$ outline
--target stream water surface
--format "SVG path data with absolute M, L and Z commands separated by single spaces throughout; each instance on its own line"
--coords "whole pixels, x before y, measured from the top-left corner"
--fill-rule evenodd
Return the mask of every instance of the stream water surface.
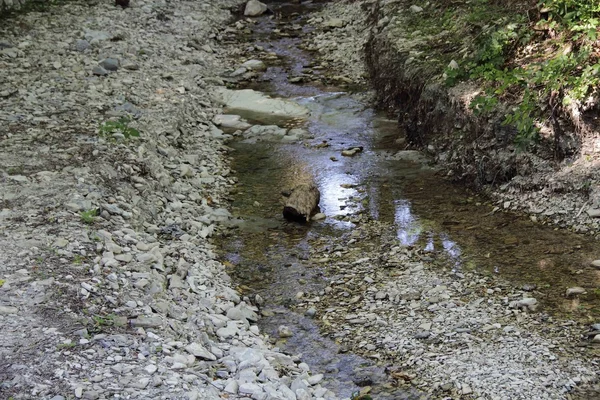
M 306 13 L 319 8 L 319 3 L 301 6 L 275 2 L 272 7 L 280 18 L 261 17 L 252 32 L 253 43 L 279 55 L 285 62 L 271 65 L 258 82 L 247 86 L 278 96 L 293 98 L 311 110 L 311 115 L 305 126 L 315 138 L 302 144 L 249 143 L 233 142 L 233 167 L 239 180 L 234 192 L 233 212 L 245 222 L 219 240 L 222 256 L 233 278 L 247 293 L 258 294 L 265 300 L 260 328 L 274 338 L 274 343 L 288 353 L 300 354 L 316 373 L 324 373 L 328 387 L 340 395 L 348 397 L 361 386 L 365 374 L 370 375 L 376 399 L 418 398 L 418 393 L 397 392 L 385 382 L 383 369 L 371 361 L 346 352 L 329 339 L 320 335 L 318 327 L 312 319 L 289 310 L 299 292 L 318 291 L 328 285 L 327 271 L 305 268 L 302 262 L 307 259 L 313 240 L 330 241 L 335 246 L 345 246 L 339 241 L 342 234 L 353 228 L 355 215 L 361 214 L 396 225 L 398 245 L 422 247 L 429 251 L 445 254 L 449 263 L 458 270 L 475 268 L 488 274 L 503 277 L 512 285 L 528 288 L 542 304 L 544 312 L 591 322 L 598 322 L 600 315 L 600 272 L 589 267 L 590 261 L 600 257 L 600 247 L 595 239 L 535 223 L 523 216 L 501 212 L 492 213 L 493 207 L 476 195 L 447 181 L 424 161 L 399 160 L 395 155 L 400 150 L 395 140 L 402 135 L 395 123 L 371 108 L 365 96 L 326 86 L 319 83 L 291 84 L 289 78 L 303 73 L 313 63 L 312 54 L 300 49 L 301 37 L 307 30 L 303 23 Z M 320 208 L 328 219 L 304 225 L 289 223 L 283 220 L 281 190 L 310 179 L 316 182 L 321 192 Z M 574 299 L 564 297 L 566 288 L 581 285 L 588 293 Z M 277 35 L 272 31 L 296 24 L 299 37 Z M 288 325 L 295 334 L 286 340 L 276 340 L 279 325 Z M 360 145 L 364 151 L 353 157 L 342 157 L 341 150 Z M 319 77 L 318 70 L 313 70 L 313 76 Z

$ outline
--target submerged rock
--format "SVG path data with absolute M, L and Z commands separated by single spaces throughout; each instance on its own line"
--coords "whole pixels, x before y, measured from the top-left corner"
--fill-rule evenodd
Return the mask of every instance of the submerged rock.
M 242 64 L 242 67 L 248 69 L 246 70 L 259 71 L 265 71 L 267 68 L 266 64 L 262 61 L 258 60 L 249 60 Z
M 282 325 L 278 327 L 278 334 L 280 338 L 288 338 L 293 336 L 293 332 L 291 331 L 289 327 Z

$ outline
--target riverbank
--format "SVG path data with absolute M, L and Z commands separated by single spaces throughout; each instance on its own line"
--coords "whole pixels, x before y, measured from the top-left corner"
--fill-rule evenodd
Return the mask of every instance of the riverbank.
M 5 19 L 0 30 L 0 149 L 1 190 L 0 234 L 0 397 L 15 399 L 115 398 L 168 399 L 265 398 L 335 398 L 315 380 L 306 385 L 308 367 L 298 358 L 274 350 L 255 326 L 257 306 L 234 290 L 210 240 L 216 229 L 231 218 L 227 202 L 228 190 L 236 180 L 228 167 L 226 137 L 211 121 L 222 109 L 210 94 L 212 88 L 225 85 L 220 76 L 232 64 L 233 55 L 224 44 L 237 29 L 228 26 L 235 16 L 228 10 L 241 6 L 239 1 L 164 2 L 135 0 L 127 10 L 105 2 L 93 5 L 69 2 L 42 13 L 32 11 Z
M 470 13 L 485 12 L 474 6 L 463 13 L 465 22 L 457 21 L 444 25 L 439 19 L 441 5 L 432 4 L 424 9 L 409 2 L 362 1 L 330 3 L 313 21 L 320 27 L 307 41 L 310 48 L 319 51 L 319 57 L 350 72 L 353 81 L 360 82 L 367 78 L 375 90 L 375 102 L 398 119 L 404 134 L 403 138 L 408 148 L 422 149 L 442 168 L 449 178 L 487 193 L 498 208 L 525 213 L 537 222 L 596 236 L 600 227 L 597 218 L 600 199 L 597 192 L 598 172 L 592 133 L 581 138 L 566 119 L 561 119 L 564 133 L 559 146 L 570 156 L 557 161 L 553 158 L 552 139 L 545 136 L 546 128 L 542 128 L 542 139 L 539 145 L 526 151 L 519 150 L 513 141 L 516 129 L 502 122 L 508 111 L 497 111 L 489 115 L 476 115 L 469 103 L 485 89 L 479 81 L 467 81 L 447 86 L 449 63 L 461 63 L 465 56 L 461 51 L 474 45 L 468 33 L 462 33 L 460 38 L 450 38 L 453 27 L 463 29 L 474 21 Z M 347 32 L 352 32 L 353 44 L 346 44 Z M 339 27 L 330 27 L 332 20 L 339 21 Z M 486 13 L 501 12 L 492 7 Z M 364 65 L 364 71 L 357 67 L 355 62 Z

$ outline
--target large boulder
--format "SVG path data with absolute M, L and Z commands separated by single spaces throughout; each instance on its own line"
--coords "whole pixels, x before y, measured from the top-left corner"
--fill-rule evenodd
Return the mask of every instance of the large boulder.
M 259 16 L 263 14 L 267 11 L 267 5 L 259 1 L 255 0 L 250 0 L 246 5 L 244 15 L 252 17 Z
M 291 119 L 298 120 L 304 120 L 309 116 L 310 112 L 307 108 L 290 100 L 269 97 L 259 92 L 250 89 L 238 90 L 232 90 L 222 87 L 218 87 L 213 93 L 213 97 L 225 105 L 226 113 L 239 115 L 249 120 L 268 125 L 282 125 Z

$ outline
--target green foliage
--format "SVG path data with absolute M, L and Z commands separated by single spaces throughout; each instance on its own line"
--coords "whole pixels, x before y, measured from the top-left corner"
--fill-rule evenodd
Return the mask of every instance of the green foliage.
M 465 77 L 464 72 L 465 71 L 458 68 L 447 67 L 444 71 L 445 79 L 445 85 L 450 87 L 453 86 Z
M 101 135 L 114 137 L 119 134 L 123 135 L 124 139 L 129 139 L 133 137 L 139 137 L 140 135 L 138 130 L 129 126 L 129 124 L 131 121 L 129 118 L 123 117 L 116 121 L 107 121 L 102 124 L 99 129 Z
M 539 137 L 539 129 L 536 125 L 537 109 L 537 101 L 530 91 L 526 90 L 521 103 L 510 113 L 505 118 L 502 124 L 515 126 L 517 130 L 517 134 L 514 139 L 516 147 L 523 151 L 532 144 L 538 141 Z
M 353 393 L 350 399 L 353 400 L 373 400 L 373 399 L 370 395 L 366 394 L 362 394 L 361 396 L 360 392 L 357 391 Z
M 574 26 L 578 26 L 579 22 L 588 23 L 597 18 L 600 14 L 600 2 L 593 0 L 549 0 L 543 3 L 550 11 L 551 13 L 561 17 L 564 23 Z
M 600 25 L 600 2 L 585 0 L 549 0 L 539 6 L 548 10 L 548 19 L 537 23 L 557 33 L 557 39 L 553 40 L 554 51 L 544 55 L 538 54 L 526 61 L 523 66 L 511 65 L 508 62 L 517 48 L 530 42 L 536 33 L 522 15 L 509 20 L 505 17 L 484 28 L 476 43 L 477 51 L 470 61 L 465 64 L 464 73 L 446 71 L 446 83 L 451 85 L 466 77 L 483 82 L 485 86 L 485 93 L 474 98 L 470 105 L 475 114 L 480 115 L 493 112 L 501 101 L 516 96 L 520 99 L 510 113 L 503 119 L 505 124 L 516 127 L 515 143 L 517 147 L 523 149 L 536 142 L 540 136 L 537 122 L 542 116 L 540 111 L 550 98 L 560 93 L 562 105 L 581 102 L 594 93 L 600 84 L 600 66 L 593 51 L 593 46 L 597 38 L 597 30 Z M 485 4 L 487 0 L 479 0 L 477 4 Z
M 87 224 L 92 224 L 95 222 L 95 218 L 97 215 L 97 211 L 96 209 L 93 209 L 89 210 L 83 211 L 80 213 L 80 217 L 83 222 Z
M 61 350 L 62 349 L 70 349 L 75 347 L 76 345 L 75 343 L 71 342 L 67 343 L 65 343 L 59 344 L 57 345 L 57 349 Z

